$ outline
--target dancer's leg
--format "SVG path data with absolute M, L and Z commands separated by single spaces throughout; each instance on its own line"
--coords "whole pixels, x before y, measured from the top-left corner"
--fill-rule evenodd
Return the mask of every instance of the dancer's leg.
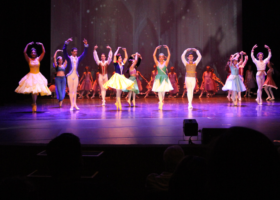
M 267 95 L 268 96 L 266 100 L 267 100 L 271 99 L 270 92 L 269 94 L 269 89 L 266 85 L 264 88 L 264 89 Z
M 238 100 L 241 101 L 241 92 L 238 92 Z
M 235 106 L 236 104 L 237 106 L 237 95 L 238 95 L 236 91 L 232 91 L 232 100 Z
M 78 111 L 79 109 L 76 103 L 77 95 L 77 89 L 79 82 L 79 81 L 77 74 L 74 80 L 73 86 L 74 88 L 73 87 L 73 92 L 74 106 Z
M 74 82 L 72 78 L 70 77 L 72 76 L 68 76 L 67 79 L 68 84 L 69 92 L 70 106 L 71 104 L 70 110 L 73 110 L 73 105 L 74 107 L 73 100 L 74 102 L 73 98 L 73 94 Z
M 262 89 L 264 81 L 263 80 L 263 75 L 259 76 L 256 76 L 257 84 L 258 86 L 257 97 L 256 101 L 257 99 L 258 104 L 261 104 L 262 102 L 262 98 L 261 100 L 262 96 Z
M 32 93 L 32 112 L 36 112 L 37 111 L 37 107 L 36 103 L 38 94 L 37 93 L 35 94 Z
M 116 105 L 118 111 L 118 109 L 119 107 L 121 111 L 121 99 L 120 101 L 121 97 L 121 94 L 122 90 L 118 90 L 117 88 L 116 93 L 116 101 L 115 105 Z
M 251 97 L 251 90 L 250 87 L 247 91 L 248 97 Z
M 201 89 L 201 93 L 199 97 L 200 99 L 203 95 L 204 91 L 202 90 Z
M 132 91 L 129 91 L 128 94 L 128 98 L 127 102 L 129 103 L 129 107 L 131 105 L 131 101 Z
M 187 77 L 185 78 L 185 82 L 187 89 L 187 94 L 189 105 L 189 109 L 190 109 L 194 108 L 192 107 L 193 93 L 195 85 L 195 81 L 196 81 L 194 77 Z
M 275 99 L 272 89 L 272 87 L 269 87 L 269 90 L 271 95 L 271 99 L 274 100 Z
M 135 102 L 136 98 L 136 94 L 137 93 L 133 92 L 133 102 L 132 100 L 133 106 L 136 106 L 136 100 Z

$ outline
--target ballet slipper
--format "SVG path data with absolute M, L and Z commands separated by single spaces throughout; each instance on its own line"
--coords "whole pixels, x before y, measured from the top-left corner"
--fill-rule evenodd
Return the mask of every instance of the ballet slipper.
M 272 99 L 270 98 L 272 97 L 267 97 L 266 99 L 267 101 Z
M 276 99 L 275 98 L 271 98 L 268 100 L 272 101 Z
M 136 104 L 135 100 L 132 101 L 134 108 L 136 105 Z
M 62 107 L 62 101 L 59 101 L 59 107 Z
M 193 108 L 192 104 L 189 104 L 188 107 L 188 109 L 193 109 Z
M 32 104 L 32 111 L 34 114 L 37 110 L 37 108 L 36 104 Z
M 72 111 L 75 109 L 71 106 L 70 109 Z
M 120 102 L 119 105 L 119 110 L 122 110 L 122 106 Z
M 119 106 L 118 102 L 116 102 L 115 104 L 116 106 L 117 111 L 119 107 Z
M 105 106 L 105 100 L 102 100 L 102 106 Z
M 228 97 L 227 95 L 227 99 L 230 101 L 231 100 L 229 95 Z
M 79 110 L 79 108 L 76 104 L 75 107 L 74 105 L 75 109 Z
M 127 101 L 129 105 L 130 106 L 131 106 L 131 102 L 132 101 L 128 100 Z
M 93 94 L 91 98 L 92 99 L 96 98 L 95 97 L 95 94 Z
M 79 95 L 78 99 L 82 99 L 83 97 L 84 96 Z

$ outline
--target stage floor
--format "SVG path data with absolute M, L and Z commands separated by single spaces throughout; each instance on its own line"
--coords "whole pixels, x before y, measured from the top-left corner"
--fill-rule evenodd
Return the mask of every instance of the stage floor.
M 236 107 L 229 102 L 225 96 L 217 96 L 210 98 L 205 97 L 200 99 L 195 95 L 193 103 L 194 110 L 188 110 L 188 103 L 187 98 L 165 98 L 165 102 L 163 110 L 158 110 L 158 100 L 154 97 L 143 98 L 137 99 L 137 103 L 136 107 L 129 107 L 124 98 L 122 100 L 123 110 L 117 112 L 114 104 L 115 99 L 106 98 L 106 107 L 101 106 L 101 101 L 99 98 L 93 99 L 78 99 L 77 103 L 80 109 L 79 111 L 69 111 L 70 105 L 69 99 L 65 99 L 62 109 L 58 107 L 58 103 L 56 99 L 44 98 L 38 98 L 38 113 L 31 113 L 31 98 L 20 102 L 1 106 L 0 119 L 0 144 L 45 144 L 58 135 L 65 132 L 72 133 L 80 137 L 82 144 L 114 145 L 125 144 L 135 144 L 139 145 L 156 144 L 183 144 L 188 142 L 178 141 L 183 139 L 183 119 L 196 119 L 200 129 L 205 128 L 227 128 L 233 126 L 240 126 L 252 128 L 263 133 L 271 140 L 280 140 L 280 101 L 263 101 L 263 105 L 258 105 L 255 100 L 255 97 L 247 98 L 242 98 L 242 102 Z M 193 137 L 196 143 L 201 143 L 201 134 L 197 137 Z

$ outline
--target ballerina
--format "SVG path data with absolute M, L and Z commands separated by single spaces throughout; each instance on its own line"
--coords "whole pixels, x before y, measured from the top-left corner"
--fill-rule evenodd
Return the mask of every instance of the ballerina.
M 195 76 L 196 72 L 196 68 L 202 58 L 200 53 L 199 50 L 198 50 L 194 48 L 187 48 L 183 53 L 181 57 L 181 59 L 183 63 L 186 68 L 186 72 L 185 83 L 187 88 L 187 92 L 188 102 L 189 103 L 188 107 L 189 109 L 193 109 L 192 103 L 193 97 L 193 92 L 195 87 L 196 81 Z M 188 55 L 188 61 L 186 61 L 185 56 L 187 52 L 191 51 L 192 49 L 197 55 L 198 56 L 196 60 L 194 62 L 193 59 L 193 55 L 191 54 Z
M 56 70 L 55 83 L 56 91 L 56 95 L 59 102 L 59 107 L 62 107 L 62 104 L 65 97 L 66 83 L 65 70 L 67 66 L 67 60 L 64 61 L 64 64 L 63 62 L 63 58 L 60 56 L 56 58 L 58 52 L 63 52 L 63 50 L 57 50 L 54 55 L 54 66 Z
M 24 54 L 25 58 L 29 65 L 30 71 L 29 73 L 20 80 L 19 85 L 16 89 L 15 91 L 16 93 L 27 94 L 31 94 L 33 103 L 32 104 L 32 112 L 36 112 L 37 111 L 37 107 L 36 100 L 37 102 L 37 97 L 40 93 L 41 96 L 50 95 L 51 95 L 51 92 L 48 87 L 48 82 L 46 78 L 40 73 L 40 62 L 43 58 L 45 54 L 45 49 L 42 43 L 37 42 L 36 45 L 41 45 L 42 49 L 42 53 L 38 58 L 37 56 L 37 52 L 35 48 L 31 48 L 31 56 L 30 58 L 27 54 L 27 50 L 29 46 L 34 44 L 34 42 L 29 42 L 26 46 L 24 50 Z
M 122 91 L 124 92 L 128 92 L 128 98 L 127 103 L 128 101 L 129 106 L 131 106 L 131 97 L 133 94 L 133 101 L 132 101 L 134 108 L 136 105 L 136 101 L 135 103 L 136 96 L 139 92 L 139 90 L 137 82 L 137 77 L 136 79 L 137 73 L 136 68 L 135 68 L 138 61 L 139 54 L 137 52 L 135 55 L 134 61 L 133 58 L 134 57 L 131 57 L 132 59 L 129 60 L 129 73 L 130 75 L 129 80 L 133 81 L 134 82 L 133 86 L 129 89 L 126 89 Z
M 129 89 L 133 87 L 134 82 L 126 78 L 125 77 L 123 74 L 124 71 L 123 66 L 126 62 L 128 58 L 126 48 L 122 48 L 125 54 L 125 57 L 123 61 L 122 58 L 120 54 L 118 54 L 118 52 L 121 47 L 118 47 L 118 48 L 114 54 L 114 58 L 113 61 L 115 69 L 115 73 L 114 74 L 103 86 L 106 90 L 107 89 L 110 87 L 116 89 L 116 103 L 115 103 L 117 110 L 122 110 L 121 99 L 121 94 L 123 89 Z
M 244 96 L 245 98 L 248 94 L 248 97 L 251 97 L 251 89 L 255 88 L 256 84 L 255 85 L 256 81 L 256 80 L 253 74 L 252 67 L 249 63 L 248 68 L 247 72 L 246 70 L 245 79 L 245 83 L 246 89 L 247 89 L 245 94 Z
M 234 104 L 234 106 L 237 106 L 237 98 L 238 92 L 241 92 L 246 90 L 245 86 L 242 81 L 238 73 L 239 69 L 239 63 L 240 65 L 244 62 L 242 61 L 238 62 L 239 53 L 237 53 L 231 56 L 229 66 L 230 66 L 231 74 L 227 80 L 223 88 L 221 89 L 224 91 L 228 90 L 232 91 L 232 100 Z
M 102 85 L 108 81 L 108 67 L 110 64 L 112 60 L 112 50 L 110 46 L 106 46 L 108 47 L 106 48 L 110 50 L 108 55 L 108 59 L 106 61 L 106 57 L 104 53 L 102 54 L 101 55 L 101 60 L 100 62 L 96 49 L 98 48 L 97 44 L 94 48 L 93 56 L 95 61 L 98 66 L 98 70 L 99 74 L 98 77 L 95 78 L 98 79 L 98 83 L 101 90 L 102 102 L 102 106 L 106 106 L 105 105 L 106 89 Z
M 163 45 L 159 45 L 161 46 L 156 47 L 153 55 L 154 61 L 157 67 L 157 71 L 158 73 L 155 77 L 152 90 L 154 92 L 158 92 L 159 102 L 159 109 L 162 110 L 163 106 L 164 96 L 165 98 L 165 92 L 169 92 L 169 91 L 173 90 L 173 88 L 167 74 L 167 67 L 169 63 L 171 55 L 170 52 L 169 48 L 166 44 L 165 46 L 164 44 L 163 47 L 167 49 L 168 55 L 166 61 L 164 60 L 165 58 L 164 54 L 162 53 L 159 54 L 159 61 L 157 60 L 156 55 L 157 50 L 161 48 L 162 46 Z
M 212 79 L 213 75 L 213 71 L 212 73 L 210 66 L 207 66 L 205 71 L 202 76 L 202 83 L 200 88 L 201 92 L 200 96 L 199 97 L 200 99 L 205 91 L 206 93 L 207 98 L 209 98 L 211 92 L 213 94 L 215 91 L 215 87 L 214 83 Z
M 82 99 L 83 97 L 84 92 L 86 92 L 86 97 L 89 98 L 89 94 L 92 87 L 93 81 L 92 75 L 90 71 L 89 72 L 89 68 L 87 65 L 85 68 L 85 73 L 84 71 L 83 75 L 80 80 L 80 88 L 82 92 L 81 93 L 79 98 Z
M 178 94 L 179 90 L 178 89 L 178 78 L 176 73 L 175 72 L 175 68 L 172 66 L 170 69 L 170 71 L 172 72 L 168 73 L 168 76 L 171 82 L 173 88 L 175 88 L 171 91 L 170 92 L 170 96 L 169 94 L 170 99 L 172 97 L 176 97 L 176 94 Z M 175 96 L 173 96 L 174 94 Z
M 259 46 L 255 45 L 254 45 L 251 51 L 251 56 L 252 60 L 255 64 L 257 68 L 258 71 L 256 75 L 257 85 L 258 85 L 257 98 L 256 100 L 258 104 L 262 104 L 262 90 L 265 79 L 266 74 L 265 69 L 266 69 L 266 65 L 269 61 L 272 55 L 271 53 L 271 49 L 266 45 L 263 46 L 267 49 L 269 53 L 267 58 L 263 60 L 263 56 L 264 57 L 262 52 L 259 52 L 257 55 L 257 60 L 254 56 L 254 50 Z
M 146 94 L 144 97 L 144 98 L 148 97 L 148 96 L 152 89 L 152 87 L 154 83 L 155 78 L 158 72 L 157 71 L 157 67 L 155 64 L 153 67 L 154 69 L 151 74 L 151 78 L 149 84 L 148 82 Z M 154 92 L 154 93 L 157 98 L 157 93 Z
M 67 79 L 69 90 L 69 96 L 71 105 L 70 110 L 73 110 L 74 106 L 78 111 L 79 109 L 76 103 L 77 94 L 77 90 L 79 83 L 79 79 L 78 68 L 79 64 L 84 58 L 87 53 L 88 49 L 88 43 L 86 39 L 83 40 L 84 46 L 85 48 L 83 53 L 78 57 L 77 56 L 78 51 L 76 47 L 72 48 L 71 53 L 73 55 L 69 56 L 67 52 L 67 47 L 69 43 L 69 42 L 73 41 L 72 38 L 70 38 L 66 40 L 63 48 L 63 54 L 70 66 L 71 71 L 67 75 Z
M 273 65 L 274 64 L 269 61 L 268 64 L 269 70 L 267 72 L 267 77 L 265 81 L 263 86 L 265 91 L 268 96 L 266 100 L 275 100 L 275 98 L 272 91 L 272 88 L 277 89 L 278 89 L 278 88 L 275 83 L 272 76 L 274 72 Z
M 214 84 L 214 89 L 215 87 L 213 94 L 210 95 L 213 96 L 219 91 L 219 85 L 220 83 L 223 87 L 224 85 L 224 83 L 218 78 L 214 72 L 214 70 L 215 69 L 211 68 L 212 76 L 213 77 L 211 77 Z

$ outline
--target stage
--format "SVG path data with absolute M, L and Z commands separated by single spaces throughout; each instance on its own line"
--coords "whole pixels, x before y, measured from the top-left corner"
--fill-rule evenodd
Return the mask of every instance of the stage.
M 194 110 L 188 110 L 187 98 L 170 98 L 166 97 L 163 110 L 158 110 L 158 100 L 153 96 L 146 98 L 140 97 L 136 102 L 136 107 L 129 107 L 125 99 L 122 99 L 123 110 L 117 112 L 114 104 L 115 99 L 107 97 L 105 107 L 101 106 L 101 100 L 97 97 L 94 99 L 78 99 L 77 103 L 80 109 L 79 111 L 69 111 L 70 105 L 69 99 L 65 99 L 62 109 L 58 107 L 57 100 L 46 97 L 38 99 L 38 106 L 37 113 L 31 113 L 31 98 L 20 102 L 5 105 L 1 107 L 0 119 L 0 140 L 1 144 L 46 144 L 53 138 L 62 133 L 73 133 L 79 137 L 83 145 L 89 145 L 93 144 L 104 145 L 133 145 L 176 144 L 187 144 L 187 141 L 183 141 L 183 119 L 196 119 L 198 123 L 199 129 L 208 128 L 228 128 L 232 126 L 241 126 L 255 129 L 265 134 L 271 141 L 280 140 L 279 128 L 280 116 L 280 101 L 263 101 L 263 105 L 257 105 L 254 97 L 248 98 L 242 98 L 242 102 L 236 107 L 229 102 L 225 96 L 217 96 L 210 98 L 204 97 L 200 99 L 195 95 L 193 104 Z M 193 137 L 194 143 L 201 144 L 201 132 L 197 137 Z M 189 140 L 186 136 L 184 139 Z

